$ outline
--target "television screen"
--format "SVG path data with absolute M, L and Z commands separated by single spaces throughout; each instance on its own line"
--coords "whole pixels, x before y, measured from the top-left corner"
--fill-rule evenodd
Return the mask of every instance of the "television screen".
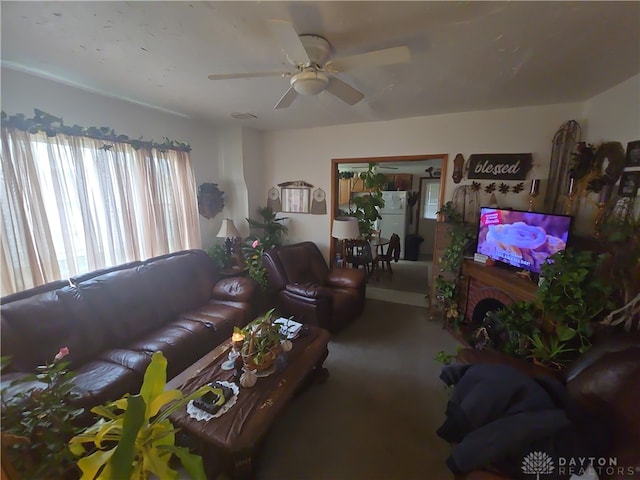
M 477 252 L 504 263 L 538 273 L 549 256 L 566 248 L 572 220 L 570 216 L 483 207 L 480 210 L 480 219 Z

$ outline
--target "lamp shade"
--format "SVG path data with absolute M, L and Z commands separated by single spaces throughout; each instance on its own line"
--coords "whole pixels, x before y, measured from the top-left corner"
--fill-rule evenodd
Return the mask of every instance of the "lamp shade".
M 332 237 L 339 239 L 353 239 L 358 238 L 360 234 L 357 219 L 354 217 L 336 217 L 333 222 L 332 229 Z
M 241 236 L 234 224 L 232 219 L 227 218 L 223 220 L 220 230 L 219 230 L 216 237 L 223 238 L 233 238 Z

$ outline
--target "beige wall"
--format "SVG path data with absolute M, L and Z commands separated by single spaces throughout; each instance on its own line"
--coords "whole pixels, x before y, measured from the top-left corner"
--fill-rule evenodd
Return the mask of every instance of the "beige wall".
M 581 103 L 568 104 L 420 117 L 383 122 L 344 125 L 320 128 L 271 132 L 265 133 L 265 189 L 287 180 L 304 180 L 330 192 L 330 159 L 335 158 L 432 154 L 449 154 L 448 171 L 451 172 L 453 159 L 458 152 L 467 157 L 473 153 L 512 153 L 529 152 L 533 154 L 534 165 L 527 179 L 547 177 L 552 137 L 563 122 L 570 119 L 579 119 L 582 109 Z M 328 256 L 330 236 L 330 216 L 291 214 L 289 238 L 291 242 L 306 240 L 314 240 Z M 520 195 L 509 194 L 503 204 L 515 208 L 527 207 L 527 198 L 524 192 Z M 450 199 L 454 186 L 449 173 L 445 189 L 445 197 Z
M 526 180 L 541 178 L 544 192 L 553 135 L 564 121 L 575 118 L 583 127 L 583 139 L 593 143 L 604 141 L 620 141 L 626 146 L 627 141 L 640 139 L 640 74 L 584 102 L 545 106 L 461 113 L 378 122 L 263 133 L 233 125 L 204 124 L 191 119 L 49 81 L 9 69 L 2 68 L 2 109 L 8 113 L 32 114 L 34 107 L 64 118 L 65 123 L 113 127 L 118 133 L 158 140 L 164 136 L 188 142 L 192 147 L 191 156 L 197 183 L 217 182 L 225 192 L 226 210 L 214 220 L 201 219 L 203 246 L 208 247 L 213 242 L 223 216 L 232 217 L 243 234 L 249 232 L 244 217 L 254 215 L 256 207 L 266 205 L 266 192 L 271 187 L 288 180 L 304 180 L 330 193 L 330 159 L 335 158 L 435 154 L 449 154 L 449 162 L 444 196 L 449 200 L 455 187 L 450 176 L 454 156 L 461 152 L 466 159 L 471 153 L 533 153 L 534 165 Z M 329 249 L 330 215 L 289 214 L 289 241 L 314 240 L 326 255 Z M 527 207 L 526 189 L 521 195 L 497 196 L 500 205 L 518 208 Z M 481 201 L 487 204 L 488 196 Z

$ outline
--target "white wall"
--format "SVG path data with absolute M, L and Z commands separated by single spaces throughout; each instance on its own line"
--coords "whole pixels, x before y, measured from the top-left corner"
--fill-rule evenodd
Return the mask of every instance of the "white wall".
M 497 196 L 501 205 L 526 209 L 528 184 L 531 178 L 547 179 L 552 137 L 565 120 L 578 119 L 583 110 L 580 103 L 462 113 L 404 119 L 382 122 L 342 125 L 329 127 L 271 132 L 265 133 L 265 190 L 284 181 L 303 180 L 323 189 L 329 194 L 331 190 L 330 180 L 331 158 L 338 158 L 434 154 L 449 154 L 449 160 L 445 198 L 450 199 L 455 186 L 451 179 L 452 163 L 456 153 L 462 153 L 466 159 L 471 153 L 532 153 L 534 165 L 527 178 L 525 192 L 519 195 Z M 330 215 L 289 214 L 292 218 L 289 231 L 289 241 L 312 240 L 318 244 L 324 254 L 328 256 L 330 237 Z M 546 183 L 542 181 L 542 198 Z
M 583 109 L 582 140 L 595 145 L 605 142 L 621 142 L 626 151 L 627 143 L 631 141 L 640 140 L 640 73 L 623 82 L 593 97 L 584 103 Z M 593 222 L 596 212 L 597 194 L 591 194 L 586 198 L 580 199 L 576 228 L 580 233 L 589 234 L 593 231 Z M 640 214 L 640 196 L 635 203 L 635 215 Z
M 219 183 L 219 157 L 218 136 L 219 128 L 214 125 L 205 125 L 192 119 L 170 114 L 124 101 L 89 92 L 2 67 L 1 88 L 2 110 L 9 114 L 23 113 L 28 117 L 32 117 L 34 108 L 38 108 L 62 119 L 66 125 L 79 124 L 86 127 L 93 126 L 107 126 L 113 128 L 117 133 L 127 135 L 131 138 L 160 141 L 165 137 L 189 143 L 193 147 L 190 155 L 197 184 L 208 182 Z M 221 215 L 210 221 L 200 216 L 201 235 L 205 249 L 211 242 L 220 227 Z

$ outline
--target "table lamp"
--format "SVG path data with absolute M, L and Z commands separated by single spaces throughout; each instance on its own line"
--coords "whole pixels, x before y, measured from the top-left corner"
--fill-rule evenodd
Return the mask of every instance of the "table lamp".
M 343 262 L 345 261 L 346 253 L 346 245 L 345 240 L 358 238 L 360 234 L 357 218 L 353 217 L 336 217 L 333 221 L 331 236 L 341 241 L 342 245 L 341 249 Z
M 240 234 L 234 224 L 232 219 L 227 218 L 222 221 L 221 227 L 216 236 L 219 238 L 225 238 L 225 246 L 227 255 L 231 255 L 235 239 L 240 238 Z

